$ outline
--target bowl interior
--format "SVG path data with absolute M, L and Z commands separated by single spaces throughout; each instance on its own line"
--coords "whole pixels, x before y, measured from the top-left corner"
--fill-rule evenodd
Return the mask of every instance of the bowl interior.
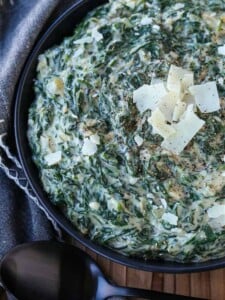
M 81 235 L 67 219 L 58 208 L 51 203 L 43 189 L 39 176 L 38 171 L 32 160 L 32 154 L 28 144 L 27 135 L 27 126 L 28 110 L 34 98 L 33 81 L 36 75 L 37 57 L 47 49 L 62 42 L 63 38 L 72 34 L 77 23 L 92 9 L 97 6 L 106 2 L 103 0 L 91 1 L 93 0 L 78 1 L 57 19 L 43 35 L 39 40 L 32 51 L 27 61 L 19 82 L 15 106 L 15 113 L 14 117 L 15 133 L 17 148 L 22 165 L 31 186 L 41 204 L 49 214 L 67 233 L 87 247 L 100 254 L 118 263 L 131 267 L 148 271 L 152 271 L 173 273 L 196 272 L 219 268 L 225 266 L 225 259 L 219 259 L 201 263 L 184 263 L 186 264 L 164 261 L 150 260 L 146 261 L 138 259 L 126 257 L 115 252 L 93 243 L 87 238 Z

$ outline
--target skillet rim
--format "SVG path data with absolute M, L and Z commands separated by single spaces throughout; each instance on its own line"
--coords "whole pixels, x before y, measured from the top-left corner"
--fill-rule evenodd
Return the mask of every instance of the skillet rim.
M 27 154 L 28 142 L 26 136 L 26 132 L 23 131 L 21 125 L 22 118 L 21 111 L 23 107 L 24 99 L 23 95 L 26 88 L 26 79 L 30 77 L 31 70 L 32 66 L 36 61 L 41 49 L 48 39 L 56 34 L 57 28 L 60 28 L 66 20 L 81 9 L 85 9 L 87 6 L 86 14 L 89 12 L 88 5 L 91 5 L 92 0 L 78 0 L 57 18 L 53 22 L 47 29 L 45 33 L 40 37 L 31 51 L 26 62 L 17 86 L 16 97 L 14 107 L 14 131 L 16 143 L 16 146 L 21 164 L 24 172 L 31 187 L 39 202 L 50 217 L 70 236 L 86 247 L 110 260 L 128 267 L 151 272 L 174 273 L 184 273 L 208 271 L 211 270 L 225 267 L 225 257 L 200 263 L 179 263 L 170 261 L 148 260 L 147 261 L 136 258 L 127 257 L 112 250 L 96 244 L 89 239 L 78 232 L 72 224 L 47 197 L 41 186 L 41 181 L 33 173 L 33 171 L 37 172 L 37 169 L 31 159 Z M 23 143 L 25 139 L 25 144 Z

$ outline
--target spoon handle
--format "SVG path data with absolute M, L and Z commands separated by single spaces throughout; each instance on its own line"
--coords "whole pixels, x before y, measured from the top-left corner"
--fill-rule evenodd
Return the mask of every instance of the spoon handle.
M 205 300 L 207 299 L 192 297 L 179 295 L 154 291 L 141 289 L 124 287 L 113 286 L 113 296 L 118 296 L 135 297 L 140 297 L 145 299 L 158 300 Z

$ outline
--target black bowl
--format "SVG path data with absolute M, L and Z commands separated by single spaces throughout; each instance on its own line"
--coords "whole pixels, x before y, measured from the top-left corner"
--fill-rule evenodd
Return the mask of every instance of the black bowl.
M 61 42 L 63 38 L 72 34 L 77 23 L 92 9 L 97 6 L 106 2 L 103 0 L 92 1 L 94 0 L 75 1 L 75 4 L 71 7 L 56 20 L 43 35 L 39 40 L 31 53 L 27 61 L 23 72 L 19 82 L 15 106 L 15 132 L 17 148 L 24 171 L 35 194 L 44 208 L 55 221 L 71 236 L 95 252 L 106 257 L 111 260 L 124 265 L 138 269 L 149 271 L 173 273 L 196 272 L 225 267 L 225 258 L 213 260 L 202 263 L 179 263 L 155 260 L 150 260 L 146 261 L 141 259 L 130 258 L 98 245 L 94 243 L 87 238 L 80 234 L 67 218 L 62 213 L 56 206 L 51 203 L 47 195 L 44 191 L 39 176 L 38 171 L 32 160 L 32 155 L 27 138 L 27 132 L 28 110 L 34 98 L 33 81 L 36 75 L 37 59 L 39 55 L 49 48 Z

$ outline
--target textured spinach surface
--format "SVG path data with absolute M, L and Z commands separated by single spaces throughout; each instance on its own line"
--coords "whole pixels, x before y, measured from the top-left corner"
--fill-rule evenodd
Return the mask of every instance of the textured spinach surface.
M 215 204 L 225 204 L 224 162 L 225 148 L 224 88 L 225 64 L 225 56 L 218 55 L 218 46 L 225 44 L 225 2 L 221 0 L 190 0 L 186 1 L 154 0 L 115 0 L 94 10 L 76 27 L 73 36 L 65 38 L 61 44 L 48 50 L 40 56 L 35 83 L 36 98 L 30 108 L 28 137 L 33 153 L 33 158 L 40 171 L 41 180 L 45 189 L 54 203 L 60 207 L 76 228 L 95 242 L 132 257 L 153 258 L 181 261 L 200 261 L 225 256 L 225 228 L 214 219 L 210 220 L 206 211 Z M 211 114 L 196 113 L 207 122 L 180 155 L 177 156 L 159 147 L 163 138 L 153 132 L 147 120 L 151 115 L 151 110 L 140 114 L 132 100 L 133 91 L 144 84 L 149 84 L 158 79 L 166 80 L 171 63 L 192 70 L 195 75 L 195 83 L 201 83 L 216 80 L 221 100 L 221 110 Z M 98 135 L 100 142 L 95 153 L 89 156 L 83 155 L 82 150 L 85 139 L 92 135 Z M 58 163 L 51 166 L 46 163 L 46 155 L 61 151 L 62 157 Z M 177 225 L 173 225 L 161 218 L 166 212 L 178 216 Z M 143 142 L 139 147 L 135 141 L 136 136 L 143 138 Z

